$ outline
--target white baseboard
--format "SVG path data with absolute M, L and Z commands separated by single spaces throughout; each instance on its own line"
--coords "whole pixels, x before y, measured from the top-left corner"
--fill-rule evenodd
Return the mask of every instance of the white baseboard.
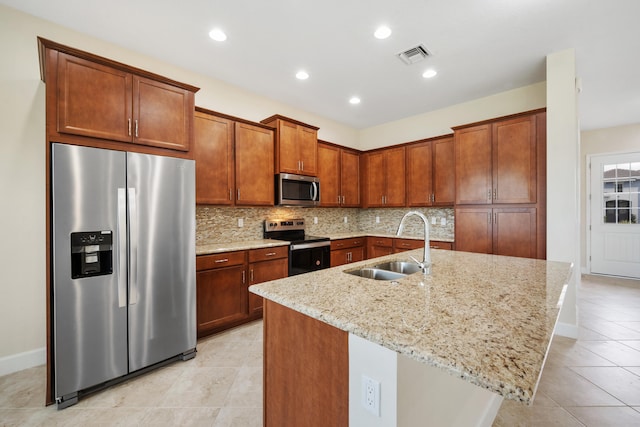
M 0 376 L 2 376 L 22 370 L 33 367 L 45 364 L 46 362 L 46 347 L 41 348 L 21 353 L 0 358 Z
M 576 339 L 578 338 L 579 329 L 577 325 L 570 324 L 561 322 L 557 322 L 554 332 L 554 335 L 557 335 L 569 338 Z

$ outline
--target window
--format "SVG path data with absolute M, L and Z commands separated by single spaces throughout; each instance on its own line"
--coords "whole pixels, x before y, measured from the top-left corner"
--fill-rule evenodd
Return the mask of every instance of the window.
M 603 205 L 604 213 L 603 217 L 604 223 L 613 224 L 637 224 L 640 211 L 640 163 L 636 162 L 634 163 L 610 164 L 603 165 L 602 184 L 603 194 Z

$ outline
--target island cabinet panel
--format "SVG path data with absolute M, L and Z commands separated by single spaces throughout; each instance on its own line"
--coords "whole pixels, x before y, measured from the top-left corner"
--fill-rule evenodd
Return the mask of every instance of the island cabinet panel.
M 193 156 L 196 161 L 196 204 L 233 205 L 234 173 L 234 121 L 196 111 L 194 122 L 195 132 L 193 152 Z
M 363 194 L 363 201 L 364 207 L 398 207 L 405 206 L 406 202 L 405 147 L 390 148 L 367 153 L 362 156 L 363 160 L 364 187 Z
M 338 266 L 364 260 L 365 258 L 365 246 L 366 238 L 362 237 L 363 238 L 352 238 L 335 240 L 331 242 L 331 267 Z
M 501 255 L 533 258 L 537 258 L 537 215 L 536 208 L 530 207 L 494 208 L 466 207 L 455 209 L 456 225 L 455 236 L 456 250 Z
M 393 244 L 393 238 L 378 237 L 369 236 L 367 239 L 367 258 L 369 259 L 387 255 L 394 253 Z
M 189 152 L 193 131 L 194 92 L 190 90 L 85 59 L 61 52 L 58 57 L 57 84 L 58 88 L 57 113 L 57 132 L 63 133 L 170 149 Z
M 213 255 L 197 256 L 196 261 L 197 315 L 197 329 L 199 337 L 240 324 L 248 318 L 248 293 L 246 281 L 246 251 L 233 252 Z
M 320 180 L 320 205 L 326 207 L 356 207 L 360 206 L 360 187 L 359 156 L 358 152 L 341 148 L 332 144 L 320 142 L 318 144 L 318 173 L 317 175 Z
M 410 144 L 406 148 L 406 154 L 407 206 L 452 206 L 455 201 L 455 171 L 454 164 L 455 160 L 453 138 L 449 136 Z
M 283 278 L 288 276 L 288 246 L 260 249 L 254 249 L 249 251 L 249 286 L 268 281 Z M 263 298 L 249 292 L 248 295 L 249 316 L 253 318 L 261 317 L 263 310 Z
M 278 304 L 268 300 L 265 302 L 264 339 L 264 427 L 294 426 L 319 427 L 329 426 L 346 427 L 349 423 L 349 364 L 348 333 Z
M 276 146 L 275 169 L 278 172 L 299 174 L 311 176 L 316 176 L 317 172 L 317 134 L 318 128 L 280 115 L 275 115 L 261 121 L 261 123 L 268 125 L 276 129 Z

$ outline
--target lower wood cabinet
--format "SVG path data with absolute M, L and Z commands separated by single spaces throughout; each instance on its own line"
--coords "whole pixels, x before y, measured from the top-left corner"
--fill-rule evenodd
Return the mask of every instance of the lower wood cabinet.
M 397 238 L 385 237 L 368 237 L 367 252 L 368 258 L 373 258 L 411 250 L 423 248 L 424 246 L 424 241 L 416 239 Z M 453 250 L 453 243 L 434 240 L 430 240 L 430 247 L 434 249 L 442 249 Z
M 394 253 L 393 244 L 393 238 L 385 237 L 367 237 L 367 258 L 369 259 L 392 254 Z
M 249 251 L 249 285 L 252 285 L 272 280 L 283 278 L 288 276 L 288 246 L 281 246 L 283 247 L 255 249 Z M 252 318 L 261 317 L 263 309 L 263 297 L 248 292 L 249 316 Z
M 531 258 L 537 258 L 537 234 L 536 207 L 502 208 L 464 207 L 455 209 L 456 226 L 455 231 L 456 250 L 463 251 Z
M 197 256 L 196 261 L 197 308 L 197 330 L 198 338 L 239 325 L 258 318 L 262 316 L 263 303 L 262 298 L 249 292 L 248 287 L 265 281 L 288 277 L 288 246 L 256 249 L 248 251 L 239 251 Z
M 335 240 L 331 242 L 331 267 L 338 266 L 364 260 L 365 258 L 365 247 L 366 237 L 361 237 L 359 238 L 352 238 Z

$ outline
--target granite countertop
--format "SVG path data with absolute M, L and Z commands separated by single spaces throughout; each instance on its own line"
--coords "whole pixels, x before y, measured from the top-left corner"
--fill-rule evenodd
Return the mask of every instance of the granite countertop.
M 572 264 L 529 259 L 443 250 L 431 250 L 433 266 L 431 275 L 413 274 L 394 282 L 373 280 L 343 273 L 364 266 L 372 266 L 386 260 L 407 260 L 409 255 L 420 258 L 422 249 L 410 251 L 251 286 L 250 291 L 263 297 L 426 364 L 440 368 L 457 377 L 511 399 L 531 405 L 560 309 L 559 298 L 572 273 Z
M 205 255 L 225 252 L 273 247 L 282 246 L 289 246 L 289 241 L 284 241 L 269 239 L 261 239 L 259 240 L 244 241 L 204 244 L 196 246 L 196 255 Z
M 321 236 L 330 238 L 330 240 L 336 240 L 349 238 L 368 237 L 366 236 L 374 237 L 397 238 L 417 240 L 423 241 L 425 239 L 423 237 L 419 237 L 407 235 L 397 236 L 396 234 L 376 233 L 367 232 L 361 231 L 352 232 L 330 233 L 329 234 L 319 233 Z M 456 241 L 452 238 L 431 238 L 432 241 L 448 242 L 452 242 Z

